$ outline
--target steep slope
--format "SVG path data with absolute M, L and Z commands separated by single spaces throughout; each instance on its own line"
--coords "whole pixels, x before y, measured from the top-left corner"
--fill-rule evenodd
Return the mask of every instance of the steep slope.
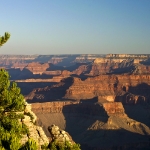
M 150 129 L 144 124 L 128 117 L 128 115 L 126 114 L 122 104 L 119 102 L 113 102 L 93 103 L 89 103 L 67 102 L 50 102 L 46 103 L 38 103 L 32 104 L 32 110 L 35 112 L 39 119 L 39 122 L 43 127 L 46 131 L 47 135 L 50 136 L 47 130 L 48 124 L 55 124 L 61 126 L 61 128 L 66 130 L 72 136 L 75 141 L 80 143 L 83 150 L 102 149 L 111 149 L 116 147 L 116 149 L 123 148 L 121 149 L 135 148 L 139 147 L 140 148 L 145 148 L 148 146 L 149 142 Z

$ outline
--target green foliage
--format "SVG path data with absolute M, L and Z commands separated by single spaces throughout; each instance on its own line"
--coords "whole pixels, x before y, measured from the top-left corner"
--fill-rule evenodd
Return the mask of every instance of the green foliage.
M 20 150 L 37 150 L 38 148 L 37 142 L 32 139 L 29 139 L 26 143 Z
M 81 150 L 80 147 L 80 145 L 75 143 L 76 144 L 71 144 L 71 143 L 67 141 L 63 143 L 59 143 L 55 141 L 54 141 L 50 143 L 49 149 L 52 150 Z
M 16 150 L 20 148 L 21 147 L 20 138 L 13 134 L 13 136 L 11 136 L 10 141 L 10 149 L 12 150 Z
M 73 144 L 71 144 L 71 143 L 67 141 L 63 143 L 62 141 L 62 143 L 54 141 L 52 141 L 48 146 L 46 145 L 42 145 L 41 149 L 42 147 L 42 150 L 81 150 L 80 147 L 80 145 L 75 143 Z
M 24 102 L 25 104 L 24 98 L 22 94 L 20 94 L 20 88 L 18 88 L 16 83 L 12 83 L 12 85 L 9 80 L 10 77 L 7 71 L 3 69 L 1 69 L 0 72 L 0 147 L 1 149 L 14 150 L 18 150 L 21 146 L 20 140 L 22 135 L 27 133 L 28 129 L 27 129 L 26 125 L 20 123 L 19 120 L 23 118 L 23 114 L 20 112 L 23 112 L 24 108 Z
M 49 149 L 47 144 L 43 145 L 41 147 L 42 150 L 51 150 Z
M 5 32 L 4 36 L 0 36 L 0 46 L 1 46 L 7 42 L 10 37 L 10 34 L 7 32 Z
M 23 111 L 24 109 L 24 98 L 22 94 L 20 94 L 20 88 L 18 88 L 16 83 L 13 82 L 11 86 L 10 84 L 9 77 L 10 79 L 8 72 L 6 70 L 2 69 L 0 71 L 0 113 L 4 114 L 6 112 L 10 112 Z

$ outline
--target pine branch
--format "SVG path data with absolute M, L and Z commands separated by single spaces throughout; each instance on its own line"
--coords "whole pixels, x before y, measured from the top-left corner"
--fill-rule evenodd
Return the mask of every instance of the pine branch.
M 7 32 L 5 32 L 4 36 L 0 36 L 0 46 L 1 46 L 7 42 L 10 37 L 10 34 Z

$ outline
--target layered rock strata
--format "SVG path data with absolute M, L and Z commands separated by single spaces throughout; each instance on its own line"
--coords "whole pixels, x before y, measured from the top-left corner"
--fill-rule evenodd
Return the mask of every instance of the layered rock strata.
M 35 112 L 37 114 L 44 113 L 42 114 L 47 113 L 71 113 L 73 112 L 78 114 L 78 113 L 95 115 L 99 115 L 103 116 L 107 114 L 104 112 L 104 108 L 98 104 L 92 103 L 87 103 L 73 102 L 67 101 L 65 102 L 54 102 L 38 103 L 32 103 L 32 108 L 33 112 Z
M 47 63 L 41 64 L 37 62 L 31 62 L 33 63 L 29 63 L 25 68 L 32 72 L 34 74 L 41 74 L 45 71 L 46 71 L 47 68 L 49 68 L 49 64 Z
M 139 101 L 144 102 L 148 101 L 150 94 L 149 96 L 150 84 L 150 75 L 100 75 L 102 76 L 92 77 L 87 79 L 83 81 L 82 80 L 78 78 L 74 78 L 73 80 L 73 84 L 66 90 L 65 98 L 76 99 L 90 99 L 98 96 L 99 97 L 104 98 L 109 101 L 121 101 L 124 103 L 136 103 Z
M 30 63 L 34 62 L 43 63 L 51 63 L 60 66 L 72 66 L 73 64 L 85 62 L 85 63 L 90 62 L 91 62 L 98 57 L 102 57 L 105 55 L 93 54 L 89 55 L 87 54 L 83 55 L 77 54 L 79 55 L 0 55 L 0 65 L 1 67 L 10 68 L 19 68 L 23 69 L 25 67 Z M 29 65 L 30 70 L 32 70 L 34 69 L 30 66 Z M 35 73 L 40 72 L 35 70 Z
M 95 59 L 93 65 L 92 63 L 92 68 L 89 74 L 93 76 L 104 74 L 150 74 L 150 66 L 145 64 L 147 64 L 147 62 L 148 58 L 146 57 L 135 58 L 131 57 L 132 58 L 121 57 L 115 58 L 104 57 L 106 58 L 99 58 Z
M 104 99 L 108 101 L 114 102 L 115 101 L 120 101 L 127 104 L 132 104 L 145 103 L 149 101 L 150 93 L 149 95 L 150 85 L 150 75 L 100 75 L 102 76 L 92 77 L 88 78 L 84 80 L 79 79 L 81 78 L 71 77 L 67 78 L 59 83 L 54 85 L 50 87 L 41 88 L 35 89 L 28 95 L 26 97 L 27 100 L 34 100 L 31 102 L 47 101 L 64 99 L 83 100 L 89 100 L 95 98 L 99 99 Z
M 32 108 L 41 121 L 43 126 L 46 130 L 48 124 L 59 124 L 58 119 L 62 118 L 61 122 L 63 127 L 66 131 L 70 133 L 73 138 L 76 141 L 81 144 L 81 148 L 84 150 L 103 149 L 111 149 L 115 147 L 117 149 L 125 147 L 130 148 L 131 146 L 136 149 L 137 145 L 141 148 L 145 148 L 149 145 L 149 141 L 150 129 L 144 124 L 128 117 L 121 102 L 110 102 L 106 101 L 104 102 L 90 103 L 78 102 L 58 102 L 38 103 L 32 104 Z M 60 133 L 58 131 L 59 135 L 55 134 L 59 138 Z M 43 118 L 46 117 L 46 120 Z M 55 138 L 54 136 L 51 137 Z

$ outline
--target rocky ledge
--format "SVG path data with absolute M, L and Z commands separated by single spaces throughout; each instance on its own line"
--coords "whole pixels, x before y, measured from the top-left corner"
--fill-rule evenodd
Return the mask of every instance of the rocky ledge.
M 24 118 L 20 120 L 22 124 L 25 124 L 26 125 L 28 129 L 28 133 L 24 135 L 23 136 L 21 140 L 22 145 L 23 144 L 25 143 L 30 139 L 34 139 L 38 144 L 39 150 L 40 150 L 42 145 L 47 145 L 49 144 L 49 140 L 45 134 L 42 128 L 42 127 L 36 125 L 36 122 L 37 118 L 35 114 L 31 111 L 31 104 L 25 103 L 25 109 L 23 113 L 24 114 Z
M 52 142 L 54 141 L 58 143 L 63 144 L 66 142 L 67 142 L 72 145 L 76 143 L 73 141 L 71 136 L 66 131 L 59 129 L 59 127 L 54 125 L 54 124 L 48 127 L 48 131 L 50 132 L 51 138 L 50 137 L 48 138 L 45 133 L 41 126 L 38 126 L 37 123 L 37 117 L 31 109 L 31 104 L 25 103 L 25 108 L 24 112 L 17 112 L 24 115 L 23 119 L 20 120 L 21 125 L 22 124 L 25 124 L 29 132 L 24 135 L 22 135 L 21 144 L 25 144 L 29 139 L 33 139 L 38 145 L 38 150 L 41 150 L 42 148 L 42 146 L 47 146 Z
M 50 126 L 49 125 L 48 129 L 51 135 L 52 141 L 58 142 L 59 143 L 63 143 L 67 141 L 71 144 L 75 144 L 75 143 L 72 139 L 72 138 L 69 134 L 69 133 L 61 129 L 57 126 L 54 124 Z

